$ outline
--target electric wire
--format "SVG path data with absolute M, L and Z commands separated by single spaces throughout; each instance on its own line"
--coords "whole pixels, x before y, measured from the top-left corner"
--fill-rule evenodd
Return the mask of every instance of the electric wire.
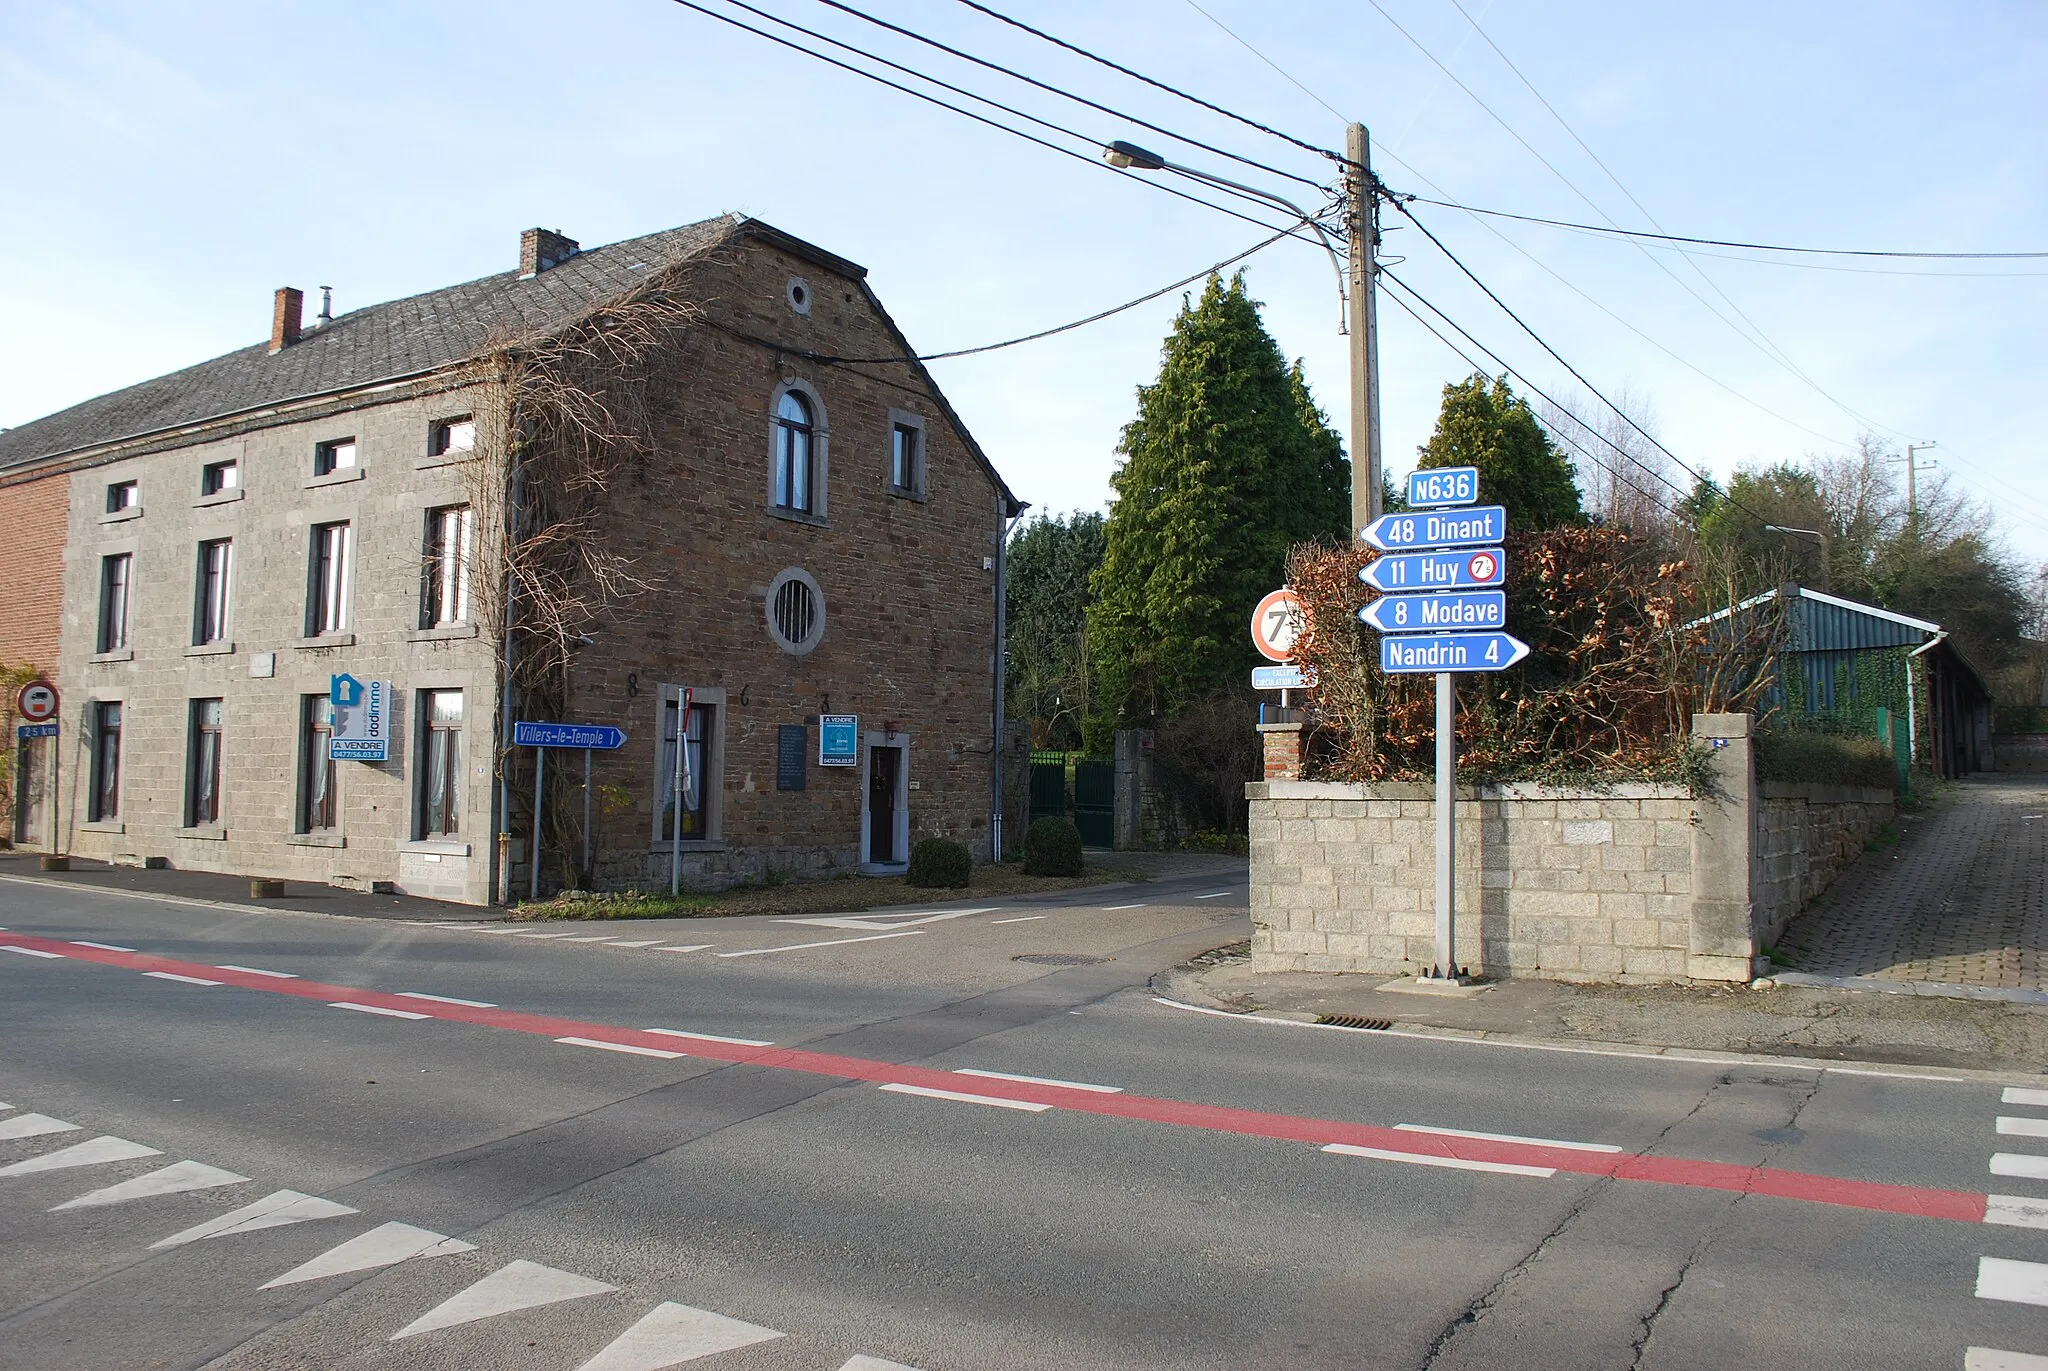
M 1185 0 L 1188 6 L 1319 105 L 1331 114 L 1349 124 L 1351 119 L 1276 63 L 1264 53 L 1194 0 Z
M 880 28 L 1095 110 L 1129 122 L 1189 145 L 1296 182 L 1320 189 L 1321 183 L 1182 134 L 975 55 L 918 32 L 872 15 L 840 0 L 816 0 L 821 4 Z

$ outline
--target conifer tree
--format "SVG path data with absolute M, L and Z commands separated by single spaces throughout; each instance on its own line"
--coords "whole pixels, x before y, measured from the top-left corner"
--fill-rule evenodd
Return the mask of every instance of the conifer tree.
M 1244 685 L 1255 656 L 1248 637 L 1249 613 L 1261 595 L 1281 584 L 1288 550 L 1299 542 L 1347 538 L 1351 479 L 1341 443 L 1313 401 L 1298 364 L 1290 370 L 1238 274 L 1227 284 L 1212 275 L 1197 303 L 1185 303 L 1165 344 L 1157 381 L 1139 389 L 1139 415 L 1123 432 L 1102 565 L 1095 575 L 1087 628 L 1098 688 L 1088 742 L 1100 749 L 1118 725 L 1157 722 L 1199 698 Z
M 1542 427 L 1524 398 L 1515 395 L 1504 377 L 1492 380 L 1477 372 L 1464 381 L 1445 385 L 1438 421 L 1428 443 L 1419 449 L 1421 469 L 1468 465 L 1478 469 L 1481 502 L 1506 506 L 1510 527 L 1519 530 L 1541 530 L 1584 522 L 1579 492 L 1569 462 Z

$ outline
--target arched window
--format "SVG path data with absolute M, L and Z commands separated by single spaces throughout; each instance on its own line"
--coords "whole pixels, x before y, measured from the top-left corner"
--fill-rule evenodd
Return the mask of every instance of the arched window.
M 779 508 L 809 513 L 814 512 L 814 431 L 811 407 L 803 395 L 793 389 L 784 391 L 777 404 L 774 452 L 773 499 Z

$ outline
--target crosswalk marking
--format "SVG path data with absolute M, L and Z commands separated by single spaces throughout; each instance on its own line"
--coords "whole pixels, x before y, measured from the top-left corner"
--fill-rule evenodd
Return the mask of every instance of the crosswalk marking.
M 744 1046 L 766 1047 L 773 1046 L 773 1042 L 660 1027 L 652 1027 L 644 1030 L 651 1033 L 688 1039 L 695 1039 Z
M 710 1355 L 786 1336 L 781 1332 L 674 1302 L 663 1302 L 580 1367 L 577 1371 L 657 1371 Z
M 62 954 L 10 944 L 0 944 L 0 950 L 6 951 L 41 959 L 62 959 Z
M 1989 1171 L 1995 1175 L 2035 1179 L 2048 1179 L 2048 1156 L 2028 1154 L 1994 1153 L 1990 1160 Z
M 1964 1371 L 2048 1371 L 2048 1357 L 1979 1347 L 1969 1347 L 1966 1352 Z
M 2016 1226 L 2048 1228 L 2048 1200 L 1992 1194 L 1988 1196 L 1984 1222 Z
M 359 1213 L 355 1208 L 288 1189 L 275 1192 L 250 1204 L 211 1219 L 151 1244 L 152 1251 L 197 1241 L 320 1219 Z
M 147 971 L 140 973 L 147 977 L 205 987 L 214 987 L 223 984 L 219 981 L 161 971 Z
M 330 1007 L 383 1016 L 415 1021 L 428 1019 L 433 1016 L 427 1014 L 355 1002 L 342 1001 L 329 1003 Z
M 299 979 L 296 974 L 233 964 L 217 964 L 219 969 L 227 970 L 277 979 Z
M 674 1059 L 686 1057 L 685 1053 L 574 1036 L 568 1036 L 554 1039 L 559 1043 L 658 1058 Z
M 1519 1164 L 1473 1160 L 1430 1154 L 1412 1153 L 1338 1143 L 1322 1146 L 1324 1152 L 1437 1167 L 1547 1178 L 1555 1174 L 1555 1169 Z
M 52 1211 L 105 1206 L 147 1197 L 245 1183 L 251 1178 L 191 1160 L 184 1160 L 159 1169 L 144 1176 L 92 1191 L 53 1207 Z
M 2048 1119 L 2020 1116 L 1998 1116 L 1996 1120 L 1996 1132 L 2001 1135 L 2011 1136 L 2048 1137 Z
M 0 1177 L 104 1164 L 162 1155 L 160 1150 L 112 1136 L 104 1135 L 77 1144 L 0 1168 Z
M 1981 1298 L 2048 1306 L 2048 1264 L 1980 1256 L 1976 1295 Z
M 1046 1078 L 973 1068 L 956 1068 L 953 1074 L 958 1074 L 1066 1089 L 1106 1094 L 1124 1093 L 1124 1088 L 1120 1087 L 1052 1078 Z
M 446 1255 L 473 1250 L 476 1245 L 403 1223 L 389 1222 L 347 1241 L 261 1285 L 262 1290 L 392 1265 L 412 1258 Z
M 497 1008 L 496 1003 L 422 992 L 402 991 L 396 992 L 398 996 L 432 1002 L 479 1008 Z
M 391 1336 L 392 1341 L 521 1309 L 612 1292 L 617 1286 L 524 1260 L 516 1260 L 456 1294 Z
M 0 1123 L 0 1139 L 12 1139 L 32 1137 L 53 1133 L 79 1130 L 81 1126 L 38 1113 L 29 1113 L 20 1115 Z
M 878 1087 L 883 1091 L 961 1102 L 968 1102 L 1028 1112 L 1044 1112 L 1052 1106 L 1041 1103 L 959 1092 L 891 1082 Z
M 2007 1087 L 2002 1091 L 2001 1103 L 2034 1106 L 2048 1106 L 2048 1089 L 2013 1087 Z
M 71 940 L 73 945 L 93 948 L 101 950 L 129 953 L 134 953 L 136 949 L 123 946 L 88 940 Z
M 1395 1125 L 1396 1130 L 1479 1140 L 1513 1143 L 1591 1152 L 1617 1153 L 1623 1150 L 1620 1146 L 1575 1141 L 1493 1133 L 1434 1126 L 1402 1123 Z

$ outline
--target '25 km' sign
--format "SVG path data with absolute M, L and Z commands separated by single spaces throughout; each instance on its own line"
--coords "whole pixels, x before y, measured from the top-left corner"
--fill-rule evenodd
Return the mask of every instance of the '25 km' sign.
M 1292 660 L 1293 650 L 1306 621 L 1305 607 L 1298 594 L 1290 589 L 1283 588 L 1266 594 L 1254 610 L 1251 621 L 1251 634 L 1258 651 L 1271 661 L 1284 663 Z

